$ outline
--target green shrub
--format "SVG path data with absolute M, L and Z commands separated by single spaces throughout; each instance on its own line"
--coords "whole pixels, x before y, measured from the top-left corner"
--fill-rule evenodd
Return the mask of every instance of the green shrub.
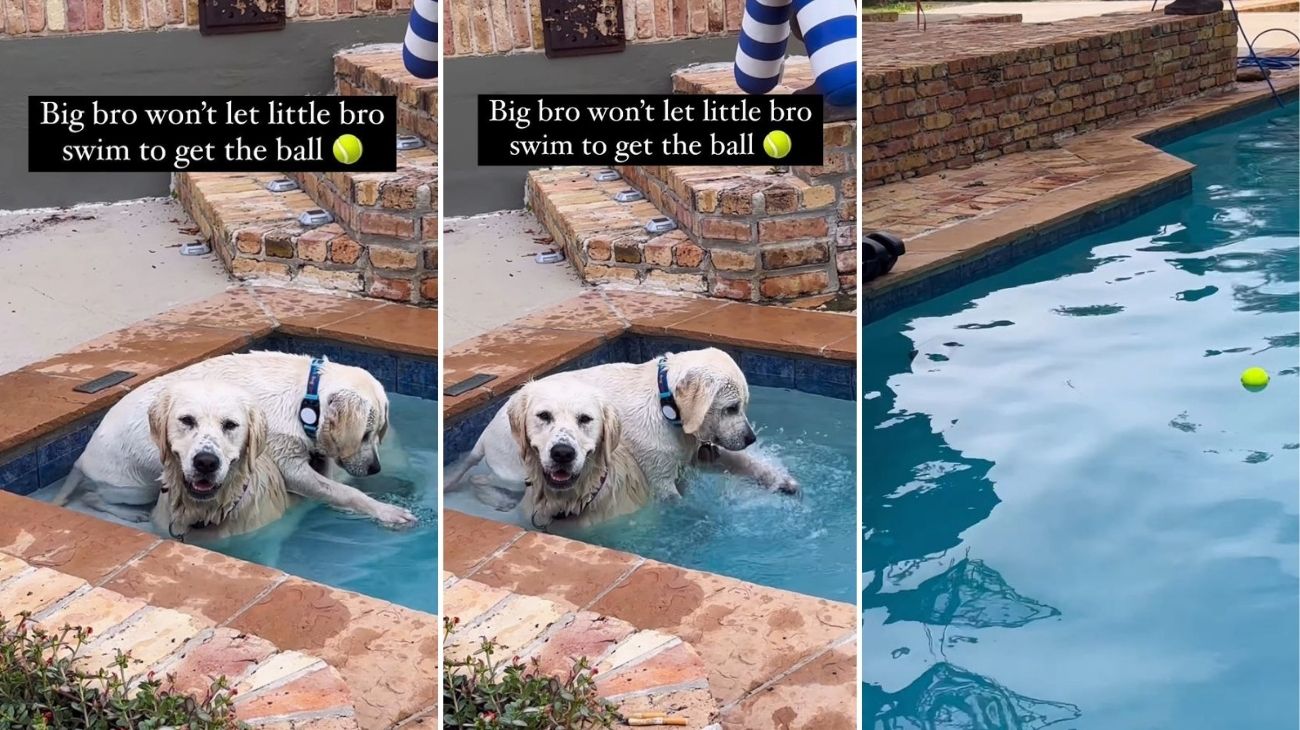
M 150 674 L 134 686 L 128 670 L 136 661 L 119 651 L 111 668 L 92 674 L 73 668 L 74 660 L 91 635 L 91 629 L 66 627 L 52 633 L 31 622 L 27 614 L 21 614 L 15 623 L 0 615 L 0 730 L 214 730 L 233 730 L 244 726 L 235 720 L 233 707 L 235 691 L 228 689 L 225 677 L 215 680 L 202 702 L 185 695 L 163 692 L 160 681 Z
M 593 730 L 599 728 L 612 728 L 619 719 L 615 706 L 600 699 L 596 691 L 595 671 L 585 657 L 578 661 L 564 680 L 545 675 L 539 670 L 536 658 L 527 666 L 514 657 L 508 662 L 496 657 L 497 647 L 491 640 L 484 640 L 476 651 L 464 660 L 443 659 L 443 727 L 482 730 L 521 728 L 528 730 Z M 444 637 L 450 634 L 459 619 L 444 618 Z

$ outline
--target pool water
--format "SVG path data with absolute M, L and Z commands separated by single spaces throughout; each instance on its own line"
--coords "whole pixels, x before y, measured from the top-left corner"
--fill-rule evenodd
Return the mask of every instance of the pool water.
M 679 500 L 654 503 L 631 515 L 581 529 L 556 529 L 557 534 L 683 567 L 716 573 L 763 585 L 844 602 L 854 601 L 856 570 L 854 548 L 856 538 L 855 451 L 855 403 L 784 389 L 751 386 L 751 401 L 748 412 L 759 440 L 751 449 L 764 458 L 778 458 L 803 487 L 801 498 L 769 493 L 745 478 L 710 472 L 696 472 L 688 480 L 686 495 Z M 446 508 L 529 527 L 520 510 L 498 512 L 480 502 L 466 488 L 446 494 Z M 485 467 L 479 465 L 470 475 L 485 473 Z
M 1297 108 L 1295 104 L 1177 142 L 1166 150 L 1197 164 L 1192 194 L 1125 223 L 864 328 L 863 691 L 866 727 L 880 729 L 1210 730 L 1296 728 L 1300 694 L 1298 544 L 1298 316 L 1300 309 Z M 1246 392 L 1237 378 L 1249 366 L 1263 366 L 1274 378 L 1264 392 Z
M 303 578 L 431 613 L 436 612 L 439 580 L 437 524 L 438 402 L 390 393 L 390 431 L 381 447 L 382 473 L 374 477 L 355 480 L 338 468 L 333 476 L 367 491 L 378 499 L 408 508 L 421 520 L 415 528 L 390 531 L 367 518 L 338 511 L 320 503 L 303 500 L 278 521 L 254 532 L 202 546 L 225 554 L 278 569 Z M 53 498 L 59 484 L 38 491 L 35 497 Z M 69 506 L 103 517 L 76 502 Z M 133 527 L 149 530 L 147 523 Z

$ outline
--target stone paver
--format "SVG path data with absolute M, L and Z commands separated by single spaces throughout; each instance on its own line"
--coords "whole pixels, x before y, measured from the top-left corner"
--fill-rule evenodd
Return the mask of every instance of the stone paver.
M 857 723 L 856 679 L 857 675 L 856 643 L 850 642 L 814 659 L 809 663 L 770 686 L 763 688 L 741 703 L 724 709 L 722 724 L 725 730 L 855 730 Z
M 674 696 L 692 722 L 715 721 L 717 706 L 743 704 L 761 691 L 852 639 L 858 623 L 855 607 L 648 561 L 552 535 L 530 533 L 522 538 L 510 531 L 476 543 L 473 552 L 448 539 L 448 551 L 457 553 L 456 563 L 470 567 L 472 578 L 452 580 L 448 593 L 461 606 L 495 605 L 505 589 L 537 597 L 512 615 L 500 609 L 457 633 L 464 636 L 508 636 L 508 654 L 534 637 L 524 656 L 538 658 L 549 671 L 560 671 L 581 655 L 596 664 L 603 694 L 623 703 L 633 699 L 659 709 L 665 696 Z M 471 536 L 496 524 L 449 510 L 443 521 L 450 534 Z M 841 675 L 827 692 L 850 717 L 855 710 L 856 679 Z M 569 606 L 592 595 L 597 596 L 575 613 L 566 608 L 538 610 L 537 599 Z M 454 656 L 463 656 L 464 647 L 477 642 L 454 637 Z M 537 575 L 557 576 L 556 582 L 530 579 Z M 517 595 L 500 604 L 504 607 L 523 598 Z M 495 593 L 483 584 L 496 584 Z
M 52 606 L 88 584 L 82 579 L 45 568 L 38 568 L 32 571 L 22 574 L 0 584 L 0 605 L 11 615 L 24 612 L 36 614 Z
M 359 723 L 364 727 L 384 727 L 432 705 L 438 691 L 440 627 L 437 617 L 290 577 L 228 623 L 233 628 L 259 635 L 283 649 L 295 649 L 321 658 L 337 670 L 352 691 Z
M 459 604 L 483 606 L 503 595 L 507 597 L 480 619 L 459 622 L 443 646 L 449 659 L 460 662 L 476 652 L 485 638 L 496 643 L 495 659 L 510 657 L 549 676 L 567 678 L 578 660 L 587 659 L 595 674 L 598 694 L 629 712 L 640 710 L 662 710 L 687 721 L 689 727 L 701 728 L 717 719 L 718 707 L 709 691 L 709 676 L 697 651 L 676 637 L 656 631 L 639 631 L 626 622 L 587 611 L 574 612 L 570 604 L 527 595 L 510 594 L 471 580 L 450 578 L 449 596 L 455 593 Z M 483 594 L 479 599 L 469 596 L 474 593 Z

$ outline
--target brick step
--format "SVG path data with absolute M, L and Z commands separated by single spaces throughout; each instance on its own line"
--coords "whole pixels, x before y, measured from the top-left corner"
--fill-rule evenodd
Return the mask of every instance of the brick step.
M 334 55 L 335 93 L 346 96 L 365 95 L 396 96 L 398 103 L 398 127 L 419 137 L 436 153 L 438 134 L 437 110 L 439 83 L 437 79 L 423 80 L 411 76 L 405 69 L 401 55 L 401 44 L 375 44 L 340 51 Z
M 266 189 L 267 182 L 283 176 L 273 173 L 179 173 L 173 179 L 177 197 L 233 276 L 239 279 L 291 283 L 302 286 L 351 292 L 394 301 L 428 305 L 436 303 L 438 290 L 436 241 L 407 240 L 401 246 L 356 240 L 339 223 L 308 229 L 297 222 L 300 214 L 319 205 L 302 190 L 274 194 Z
M 398 166 L 394 172 L 374 172 L 288 173 L 320 207 L 332 213 L 336 221 L 359 242 L 410 248 L 423 244 L 435 244 L 438 236 L 437 207 L 439 178 L 436 151 L 426 147 L 410 150 L 397 150 Z
M 637 177 L 640 168 L 627 168 L 628 179 L 597 183 L 592 174 L 596 168 L 563 168 L 531 171 L 526 188 L 528 205 L 588 282 L 641 283 L 652 288 L 704 293 L 744 301 L 780 300 L 835 291 L 840 285 L 837 262 L 856 270 L 851 236 L 847 238 L 849 253 L 841 256 L 831 242 L 832 220 L 835 216 L 833 190 L 817 191 L 790 174 L 769 175 L 757 168 L 682 168 L 664 168 L 662 173 L 679 192 L 651 178 Z M 614 194 L 629 187 L 629 183 L 654 191 L 646 200 L 626 204 L 614 200 Z M 653 217 L 665 215 L 677 221 L 679 228 L 661 235 L 648 234 L 643 226 Z M 809 208 L 820 194 L 825 200 L 816 208 Z

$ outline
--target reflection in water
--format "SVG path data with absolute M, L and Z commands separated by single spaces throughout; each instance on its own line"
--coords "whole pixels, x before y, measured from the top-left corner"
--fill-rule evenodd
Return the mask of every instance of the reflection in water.
M 874 323 L 863 329 L 863 703 L 866 726 L 878 730 L 1129 730 L 1210 730 L 1296 727 L 1300 667 L 1294 650 L 1300 625 L 1296 456 L 1300 281 L 1296 107 L 1187 139 L 1171 151 L 1197 164 L 1192 195 L 1003 273 Z M 1256 364 L 1274 374 L 1268 390 L 1246 394 L 1237 381 L 1242 368 Z
M 934 665 L 908 686 L 895 693 L 886 693 L 873 686 L 864 687 L 864 716 L 873 730 L 1034 730 L 1077 718 L 1082 714 L 1075 705 L 1032 698 L 1011 691 L 990 678 L 966 670 L 945 661 Z
M 1020 594 L 1005 582 L 1000 574 L 979 560 L 966 558 L 958 561 L 942 573 L 927 579 L 911 590 L 863 597 L 863 608 L 885 607 L 888 615 L 886 622 L 913 621 L 930 625 L 981 628 L 996 627 L 1013 628 L 1060 614 L 1057 610 Z

